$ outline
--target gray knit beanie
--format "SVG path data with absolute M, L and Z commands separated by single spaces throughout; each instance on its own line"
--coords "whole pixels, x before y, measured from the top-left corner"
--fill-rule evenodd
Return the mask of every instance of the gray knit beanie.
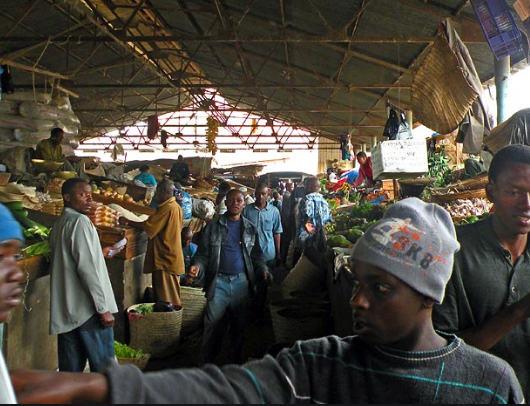
M 453 223 L 447 211 L 437 204 L 427 203 L 414 197 L 404 199 L 389 207 L 382 219 L 367 229 L 364 235 L 356 242 L 351 255 L 352 259 L 361 261 L 380 268 L 388 272 L 408 285 L 418 292 L 441 303 L 444 296 L 446 284 L 451 276 L 453 265 L 453 256 L 460 246 L 457 240 Z

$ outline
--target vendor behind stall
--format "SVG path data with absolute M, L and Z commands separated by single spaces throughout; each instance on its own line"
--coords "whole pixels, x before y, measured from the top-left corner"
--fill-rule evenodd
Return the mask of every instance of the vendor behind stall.
M 365 152 L 361 151 L 356 156 L 360 166 L 359 169 L 359 175 L 356 181 L 352 185 L 353 187 L 357 187 L 364 183 L 364 185 L 369 187 L 373 185 L 374 179 L 373 181 L 372 161 L 371 157 L 368 157 Z
M 75 171 L 72 165 L 66 158 L 63 152 L 61 144 L 64 139 L 64 131 L 60 128 L 51 129 L 50 138 L 42 140 L 38 143 L 36 147 L 35 158 L 44 160 L 60 162 L 61 160 L 63 163 L 62 170 L 67 171 Z

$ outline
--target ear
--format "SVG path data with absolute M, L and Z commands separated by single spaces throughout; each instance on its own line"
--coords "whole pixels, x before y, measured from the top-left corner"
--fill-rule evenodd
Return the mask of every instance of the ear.
M 493 203 L 495 199 L 494 194 L 495 196 L 495 186 L 490 182 L 488 182 L 485 187 L 486 193 L 486 197 L 487 197 L 489 201 Z
M 69 203 L 71 199 L 71 196 L 68 194 L 64 194 L 63 197 L 64 201 Z

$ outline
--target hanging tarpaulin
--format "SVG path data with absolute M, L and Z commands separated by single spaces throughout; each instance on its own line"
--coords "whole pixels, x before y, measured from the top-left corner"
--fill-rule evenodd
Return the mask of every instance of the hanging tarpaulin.
M 447 30 L 451 29 L 445 23 L 441 25 L 433 45 L 417 69 L 413 74 L 411 90 L 411 107 L 417 120 L 427 127 L 441 134 L 447 134 L 455 130 L 462 121 L 479 94 L 467 79 L 465 74 L 454 51 L 452 50 L 448 41 Z M 454 35 L 458 37 L 455 31 Z
M 147 135 L 150 140 L 151 140 L 155 139 L 158 133 L 160 128 L 158 120 L 158 116 L 155 114 L 156 115 L 152 115 L 147 118 Z

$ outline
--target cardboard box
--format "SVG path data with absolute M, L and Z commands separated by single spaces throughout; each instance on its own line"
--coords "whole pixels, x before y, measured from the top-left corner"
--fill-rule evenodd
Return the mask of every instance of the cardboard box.
M 384 141 L 375 146 L 372 153 L 372 158 L 373 174 L 374 180 L 414 178 L 422 175 L 428 172 L 428 162 L 426 141 L 422 139 L 409 139 L 407 140 Z

